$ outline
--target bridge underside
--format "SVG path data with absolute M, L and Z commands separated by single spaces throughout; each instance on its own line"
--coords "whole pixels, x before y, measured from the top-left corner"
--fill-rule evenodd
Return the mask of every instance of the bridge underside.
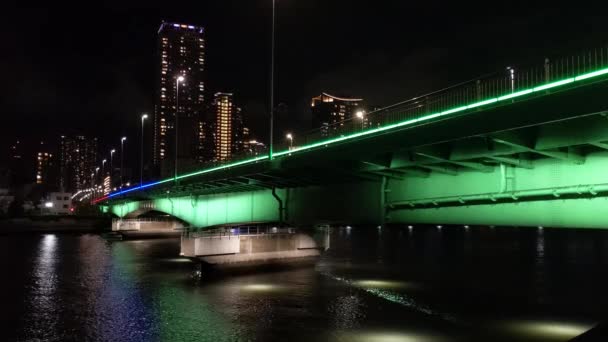
M 471 113 L 458 117 L 406 128 L 344 144 L 337 144 L 299 154 L 202 175 L 194 179 L 139 193 L 124 199 L 116 198 L 110 203 L 113 212 L 119 216 L 151 210 L 166 212 L 194 225 L 203 227 L 221 224 L 283 220 L 297 224 L 331 223 L 357 224 L 408 223 L 439 223 L 603 228 L 608 226 L 608 215 L 602 215 L 608 201 L 608 120 L 604 110 L 608 108 L 607 85 L 603 83 L 595 86 Z

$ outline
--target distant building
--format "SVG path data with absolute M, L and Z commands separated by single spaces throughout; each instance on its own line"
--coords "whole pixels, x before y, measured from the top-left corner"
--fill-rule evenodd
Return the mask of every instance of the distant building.
M 355 98 L 339 97 L 325 93 L 312 98 L 311 105 L 313 116 L 313 128 L 315 129 L 320 128 L 323 135 L 329 135 L 343 125 L 344 120 L 349 120 L 356 116 L 356 113 L 363 110 L 363 99 L 359 98 Z
M 219 92 L 214 95 L 213 107 L 215 115 L 215 128 L 214 132 L 215 142 L 215 160 L 220 161 L 225 161 L 231 158 L 232 152 L 234 116 L 236 112 L 233 100 L 233 94 L 229 93 L 219 93 Z
M 24 149 L 21 141 L 17 139 L 9 148 L 9 181 L 10 185 L 18 185 L 28 183 L 31 181 L 31 176 L 26 176 L 26 164 L 24 156 Z
M 158 32 L 158 63 L 157 86 L 154 123 L 153 161 L 161 170 L 161 175 L 166 176 L 173 174 L 175 155 L 175 128 L 177 122 L 178 138 L 177 154 L 178 166 L 182 164 L 181 160 L 187 163 L 200 161 L 202 150 L 200 143 L 200 135 L 202 116 L 204 108 L 205 79 L 204 75 L 205 55 L 205 44 L 204 31 L 202 27 L 184 24 L 163 22 Z M 178 81 L 179 77 L 183 77 L 183 82 Z
M 54 187 L 58 186 L 58 181 L 57 177 L 58 173 L 58 166 L 56 162 L 56 157 L 49 149 L 44 142 L 41 142 L 36 156 L 36 174 L 35 176 L 36 184 L 44 185 Z
M 256 140 L 250 140 L 245 143 L 245 148 L 246 154 L 250 155 L 251 156 L 257 156 L 267 154 L 268 152 L 267 148 L 265 144 Z
M 97 138 L 88 138 L 84 136 L 77 136 L 71 137 L 65 136 L 61 136 L 59 155 L 60 177 L 60 188 L 67 192 L 74 193 L 94 185 L 96 180 L 91 176 L 95 174 L 95 168 L 97 156 Z
M 203 145 L 206 151 L 204 155 L 208 156 L 205 161 L 228 161 L 236 155 L 245 152 L 246 139 L 249 137 L 249 129 L 245 127 L 242 109 L 235 104 L 234 95 L 230 93 L 219 92 L 214 94 L 213 100 L 208 107 L 205 125 L 207 134 L 205 137 L 206 142 L 213 141 L 212 147 L 207 144 Z
M 71 199 L 72 195 L 71 193 L 63 192 L 51 192 L 44 200 L 41 210 L 41 214 L 54 215 L 66 215 L 72 213 L 72 203 Z

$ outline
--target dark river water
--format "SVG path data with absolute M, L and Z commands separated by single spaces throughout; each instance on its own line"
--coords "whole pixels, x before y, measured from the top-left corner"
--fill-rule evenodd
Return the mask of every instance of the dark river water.
M 334 228 L 331 234 L 331 247 L 315 266 L 207 280 L 195 278 L 195 267 L 190 261 L 179 258 L 179 240 L 107 241 L 97 235 L 49 234 L 0 236 L 0 256 L 3 264 L 0 297 L 1 341 L 395 341 L 565 341 L 589 329 L 604 318 L 608 304 L 608 231 L 495 228 L 485 227 L 446 227 L 382 228 L 370 227 Z

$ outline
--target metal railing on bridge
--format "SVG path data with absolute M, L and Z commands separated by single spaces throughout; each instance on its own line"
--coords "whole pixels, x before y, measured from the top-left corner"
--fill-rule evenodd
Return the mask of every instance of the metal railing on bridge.
M 608 74 L 608 47 L 602 47 L 571 56 L 551 59 L 546 58 L 537 65 L 523 68 L 507 68 L 500 72 L 474 79 L 437 91 L 420 96 L 365 114 L 363 118 L 353 117 L 331 125 L 327 125 L 307 132 L 295 134 L 295 146 L 291 147 L 287 142 L 276 143 L 273 155 L 278 157 L 341 141 L 367 136 L 399 126 L 403 127 L 479 107 L 499 102 L 512 101 L 523 96 L 544 95 L 548 89 L 603 75 Z M 246 151 L 240 154 L 234 154 L 230 160 L 203 164 L 196 164 L 180 167 L 178 176 L 176 180 L 211 172 L 225 168 L 267 160 L 268 155 L 266 150 L 258 148 Z M 111 194 L 96 201 L 161 184 L 172 185 L 174 178 L 169 178 Z
M 292 151 L 296 152 L 303 146 L 307 146 L 341 137 L 346 137 L 358 133 L 403 122 L 411 121 L 435 114 L 450 114 L 448 112 L 457 112 L 466 107 L 473 108 L 492 103 L 501 98 L 514 98 L 533 93 L 535 88 L 541 88 L 545 85 L 558 81 L 567 80 L 608 67 L 608 46 L 590 50 L 580 54 L 566 57 L 552 59 L 546 58 L 537 65 L 519 68 L 509 67 L 501 72 L 494 73 L 423 95 L 364 114 L 362 118 L 356 117 L 348 118 L 332 125 L 327 125 L 308 131 L 295 134 L 295 146 L 290 147 L 288 142 L 275 142 L 275 155 L 284 155 Z M 187 172 L 229 164 L 266 155 L 268 152 L 264 148 L 233 155 L 229 161 L 192 165 L 180 171 Z
M 258 236 L 274 234 L 274 235 L 287 234 L 296 234 L 296 228 L 287 228 L 272 226 L 245 226 L 243 227 L 226 227 L 197 231 L 189 230 L 185 230 L 183 236 L 185 238 L 227 238 L 243 236 Z
M 602 47 L 572 56 L 552 59 L 546 58 L 537 65 L 519 68 L 515 67 L 508 67 L 501 72 L 494 73 L 423 95 L 386 107 L 367 113 L 360 117 L 355 116 L 331 125 L 320 127 L 297 135 L 297 146 L 303 146 L 310 145 L 337 137 L 349 136 L 360 132 L 401 122 L 411 121 L 431 115 L 449 112 L 456 112 L 465 107 L 472 108 L 494 102 L 502 97 L 506 99 L 517 97 L 533 93 L 535 87 L 540 88 L 553 82 L 564 81 L 565 85 L 570 79 L 600 70 L 608 67 L 608 47 Z M 278 151 L 290 150 L 289 145 L 286 141 L 276 145 Z

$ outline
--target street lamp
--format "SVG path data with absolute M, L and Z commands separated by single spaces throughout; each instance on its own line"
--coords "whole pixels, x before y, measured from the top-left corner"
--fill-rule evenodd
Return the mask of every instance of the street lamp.
M 270 124 L 269 155 L 269 159 L 272 160 L 273 158 L 273 153 L 274 117 L 274 77 L 275 41 L 275 4 L 276 0 L 272 0 L 272 26 L 271 47 L 271 51 L 270 90 Z
M 98 174 L 100 169 L 101 168 L 97 167 L 95 169 L 95 185 L 94 185 L 96 188 L 97 184 Z
M 127 138 L 126 137 L 122 137 L 121 140 L 121 155 L 120 174 L 120 186 L 122 189 L 123 181 L 123 173 L 124 147 L 124 142 L 125 142 Z
M 178 149 L 178 125 L 179 103 L 179 87 L 180 83 L 184 81 L 185 77 L 181 75 L 176 78 L 176 101 L 175 122 L 174 127 L 175 141 L 175 145 L 174 168 L 174 177 L 175 183 L 177 180 L 177 171 Z
M 102 162 L 102 181 L 103 183 L 103 179 L 105 175 L 105 164 L 107 161 L 107 159 L 103 159 Z
M 286 134 L 286 138 L 288 139 L 290 143 L 289 146 L 289 150 L 292 150 L 293 146 L 293 135 L 291 133 L 287 133 L 289 134 Z
M 358 110 L 355 114 L 356 118 L 360 120 L 361 122 L 361 129 L 364 129 L 365 127 L 365 111 L 363 110 Z
M 117 150 L 113 149 L 110 152 L 110 179 L 112 178 L 113 170 L 113 156 L 116 151 Z
M 140 188 L 143 183 L 143 164 L 144 156 L 143 158 L 144 140 L 144 120 L 148 118 L 148 114 L 143 114 L 141 117 L 141 140 L 140 161 Z

